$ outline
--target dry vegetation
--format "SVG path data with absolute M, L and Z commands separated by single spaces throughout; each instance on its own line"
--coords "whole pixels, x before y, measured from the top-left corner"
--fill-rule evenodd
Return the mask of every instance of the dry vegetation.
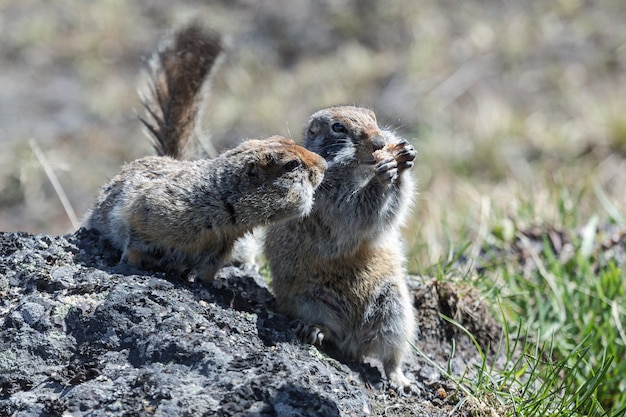
M 624 156 L 626 152 L 626 44 L 626 5 L 616 2 L 584 2 L 569 0 L 554 2 L 470 1 L 381 2 L 367 1 L 274 2 L 262 5 L 247 1 L 223 2 L 209 6 L 193 1 L 175 2 L 71 1 L 9 1 L 0 4 L 0 57 L 3 69 L 0 79 L 0 139 L 5 150 L 0 157 L 0 229 L 63 233 L 73 229 L 39 162 L 34 157 L 27 141 L 39 142 L 78 214 L 86 210 L 101 184 L 116 172 L 121 163 L 152 152 L 134 116 L 139 106 L 136 90 L 144 60 L 165 30 L 194 16 L 229 35 L 232 49 L 215 82 L 213 106 L 207 120 L 216 141 L 229 144 L 242 138 L 281 133 L 297 137 L 312 110 L 338 103 L 354 103 L 374 107 L 382 120 L 413 140 L 421 153 L 416 171 L 422 193 L 408 238 L 417 251 L 413 266 L 433 263 L 445 255 L 450 243 L 485 238 L 494 214 L 516 216 L 522 208 L 533 209 L 532 220 L 559 223 L 552 196 L 560 183 L 570 191 L 579 216 L 583 219 L 593 213 L 608 217 L 592 188 L 597 185 L 616 207 L 623 207 Z
M 578 234 L 588 225 L 600 225 L 598 230 L 624 231 L 626 215 L 626 1 L 543 1 L 479 0 L 371 1 L 338 0 L 257 2 L 246 0 L 204 3 L 199 1 L 78 1 L 4 0 L 0 5 L 0 145 L 0 229 L 60 234 L 74 230 L 57 195 L 28 143 L 31 138 L 39 144 L 78 214 L 86 211 L 100 187 L 125 162 L 152 152 L 134 115 L 139 106 L 136 91 L 144 59 L 167 29 L 194 17 L 230 36 L 230 52 L 214 82 L 212 106 L 206 120 L 215 142 L 224 147 L 243 138 L 287 133 L 299 140 L 302 127 L 313 110 L 335 104 L 358 104 L 374 108 L 380 119 L 413 141 L 419 152 L 415 172 L 420 184 L 420 196 L 406 237 L 411 251 L 410 269 L 420 273 L 471 241 L 463 256 L 474 261 L 489 245 L 508 247 L 528 235 L 531 225 Z M 507 273 L 497 269 L 488 273 L 500 289 L 507 287 Z M 607 235 L 594 233 L 587 243 L 596 247 Z M 593 279 L 593 268 L 579 275 L 579 279 Z

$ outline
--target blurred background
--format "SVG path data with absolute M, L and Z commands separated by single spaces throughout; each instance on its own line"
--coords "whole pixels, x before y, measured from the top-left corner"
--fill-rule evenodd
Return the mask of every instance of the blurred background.
M 465 241 L 485 241 L 494 231 L 505 237 L 516 229 L 538 223 L 562 227 L 568 213 L 582 224 L 591 216 L 614 222 L 624 221 L 626 165 L 626 1 L 400 0 L 230 1 L 101 0 L 1 0 L 0 11 L 0 230 L 58 234 L 75 230 L 46 169 L 53 171 L 79 219 L 93 202 L 99 190 L 123 163 L 154 153 L 135 115 L 142 112 L 137 94 L 146 60 L 168 30 L 194 18 L 225 34 L 230 48 L 215 78 L 206 123 L 217 147 L 222 149 L 247 138 L 284 134 L 301 141 L 301 130 L 314 110 L 336 104 L 355 104 L 373 108 L 380 122 L 412 141 L 420 153 L 414 171 L 421 189 L 406 236 L 411 253 L 411 266 L 416 268 L 436 262 Z

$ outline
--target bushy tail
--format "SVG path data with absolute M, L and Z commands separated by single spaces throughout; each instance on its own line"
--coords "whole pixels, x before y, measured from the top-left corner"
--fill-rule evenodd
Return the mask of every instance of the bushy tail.
M 197 23 L 192 23 L 176 31 L 173 36 L 165 41 L 151 59 L 148 91 L 140 96 L 146 112 L 146 117 L 139 117 L 147 129 L 158 154 L 170 156 L 177 159 L 199 159 L 214 155 L 214 151 L 206 149 L 200 141 L 196 133 L 204 100 L 208 94 L 211 76 L 223 49 L 221 37 L 218 33 L 203 28 Z

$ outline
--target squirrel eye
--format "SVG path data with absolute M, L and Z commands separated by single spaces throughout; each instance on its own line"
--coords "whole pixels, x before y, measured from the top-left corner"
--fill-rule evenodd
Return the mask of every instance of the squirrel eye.
M 337 133 L 345 133 L 347 132 L 347 128 L 341 123 L 334 123 L 331 127 L 332 130 Z
M 258 175 L 258 169 L 257 165 L 253 162 L 248 162 L 246 165 L 245 171 L 248 176 L 253 177 L 257 177 Z
M 292 171 L 299 167 L 300 165 L 300 161 L 296 160 L 290 160 L 290 161 L 286 163 L 283 167 L 285 170 L 286 171 Z

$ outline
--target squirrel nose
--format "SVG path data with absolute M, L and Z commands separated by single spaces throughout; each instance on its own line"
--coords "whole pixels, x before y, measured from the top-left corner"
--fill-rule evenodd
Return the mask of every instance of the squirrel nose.
M 385 138 L 384 137 L 380 135 L 376 135 L 372 140 L 372 144 L 375 150 L 378 150 L 383 148 L 386 144 Z

